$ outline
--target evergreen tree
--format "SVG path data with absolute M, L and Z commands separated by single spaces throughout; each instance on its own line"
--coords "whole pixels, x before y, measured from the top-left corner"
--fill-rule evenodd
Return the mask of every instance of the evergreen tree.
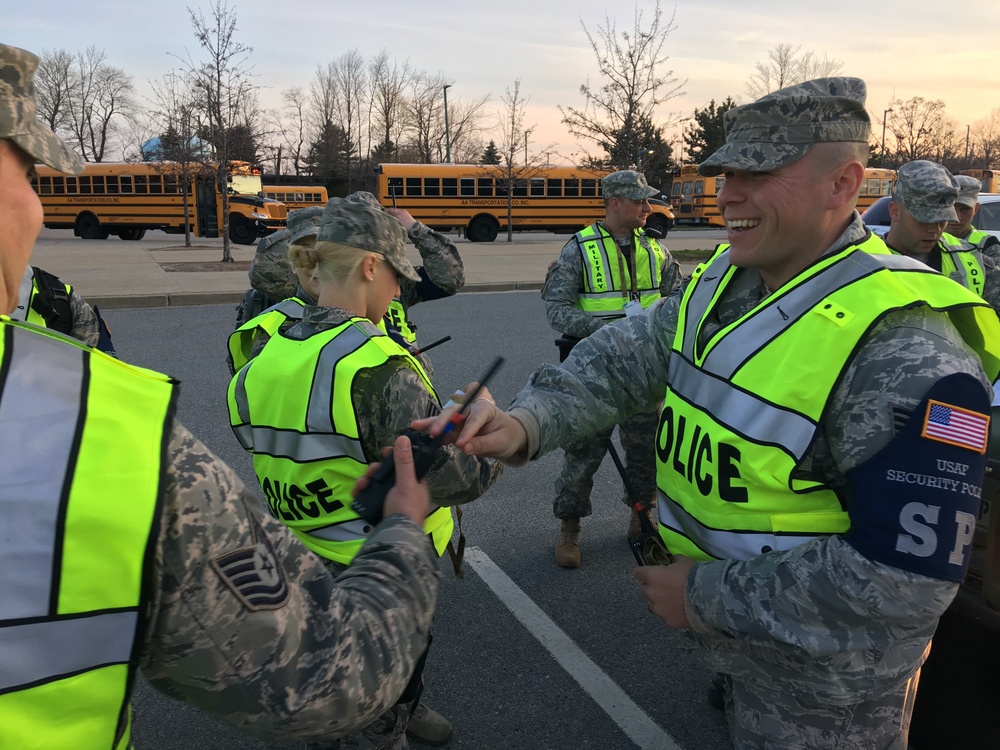
M 495 141 L 491 139 L 482 154 L 480 162 L 481 164 L 490 165 L 497 165 L 501 164 L 501 157 L 496 145 Z
M 693 117 L 694 123 L 687 131 L 684 137 L 685 145 L 684 151 L 688 155 L 687 162 L 694 164 L 699 164 L 724 145 L 725 141 L 724 114 L 738 105 L 731 97 L 727 97 L 723 102 L 717 105 L 714 99 L 703 109 L 695 109 Z

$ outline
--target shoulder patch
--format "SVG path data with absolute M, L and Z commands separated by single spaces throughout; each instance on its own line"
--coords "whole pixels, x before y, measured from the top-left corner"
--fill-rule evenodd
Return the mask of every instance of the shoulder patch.
M 211 566 L 249 611 L 277 609 L 283 607 L 287 601 L 289 593 L 287 582 L 271 545 L 251 513 L 248 520 L 252 528 L 255 544 L 225 554 L 212 560 Z
M 989 429 L 990 416 L 932 399 L 928 401 L 921 431 L 921 437 L 969 449 L 981 454 L 986 452 Z

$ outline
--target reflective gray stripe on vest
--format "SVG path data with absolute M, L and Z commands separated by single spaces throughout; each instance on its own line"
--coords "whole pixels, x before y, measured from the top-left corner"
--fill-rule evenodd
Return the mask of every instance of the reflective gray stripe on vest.
M 585 245 L 591 243 L 595 244 L 599 253 L 606 275 L 607 285 L 613 288 L 611 270 L 610 259 L 607 255 L 603 231 L 600 227 L 596 227 L 597 232 L 584 239 L 578 232 L 576 236 L 583 261 L 583 268 L 588 281 L 589 288 L 594 289 L 596 285 L 594 276 L 595 270 L 594 264 L 590 262 L 589 254 L 584 249 Z M 616 293 L 621 296 L 620 288 Z
M 54 680 L 111 664 L 125 664 L 129 662 L 138 618 L 137 612 L 130 611 L 61 619 L 52 621 L 13 625 L 0 628 L 0 651 L 3 667 L 0 671 L 0 693 L 21 687 Z
M 252 424 L 245 382 L 247 375 L 260 360 L 256 358 L 239 372 L 233 394 L 241 424 L 232 429 L 243 447 L 257 454 L 289 459 L 298 463 L 348 457 L 362 463 L 368 463 L 360 440 L 337 433 L 331 400 L 335 391 L 334 379 L 337 363 L 364 345 L 371 337 L 383 335 L 374 325 L 349 326 L 322 348 L 315 370 L 306 413 L 306 433 L 290 430 Z
M 274 311 L 280 312 L 290 319 L 301 320 L 303 316 L 303 304 L 298 301 L 290 299 L 285 299 L 262 312 L 261 315 Z
M 0 620 L 50 616 L 53 583 L 59 584 L 53 570 L 55 550 L 59 541 L 58 521 L 61 507 L 66 501 L 66 477 L 81 416 L 80 401 L 84 378 L 85 352 L 72 346 L 56 345 L 45 336 L 9 325 L 0 328 L 6 338 L 6 353 L 9 365 L 0 395 L 0 504 Z M 1 649 L 0 664 L 6 665 L 10 655 Z M 26 450 L 25 437 L 30 436 L 31 448 Z M 35 394 L 33 399 L 22 397 L 26 393 Z
M 718 559 L 746 560 L 768 551 L 788 551 L 818 536 L 813 534 L 776 534 L 763 532 L 723 530 L 710 528 L 702 524 L 661 491 L 658 491 L 658 517 L 661 525 L 693 541 L 701 550 Z
M 845 256 L 827 268 L 781 295 L 773 295 L 758 309 L 718 342 L 701 364 L 702 369 L 730 379 L 742 365 L 771 341 L 780 335 L 816 306 L 816 300 L 821 300 L 840 289 L 882 269 L 884 265 L 877 258 L 893 256 L 878 256 L 863 252 L 854 252 Z M 690 302 L 683 343 L 684 356 L 693 362 L 697 329 L 728 267 L 728 262 L 722 272 L 711 278 L 716 283 L 704 286 L 699 284 Z M 719 257 L 728 256 L 728 250 Z
M 340 523 L 303 532 L 310 536 L 330 542 L 350 542 L 367 538 L 373 529 L 373 525 L 362 519 L 353 519 Z
M 11 319 L 23 322 L 27 321 L 34 289 L 33 282 L 34 278 L 32 266 L 28 265 L 19 285 L 18 294 L 18 304 L 15 308 L 9 315 Z
M 701 411 L 708 413 L 723 426 L 755 443 L 779 447 L 797 460 L 803 457 L 812 440 L 817 424 L 801 414 L 777 406 L 733 385 L 726 380 L 707 374 L 674 352 L 668 363 L 668 382 L 672 391 Z

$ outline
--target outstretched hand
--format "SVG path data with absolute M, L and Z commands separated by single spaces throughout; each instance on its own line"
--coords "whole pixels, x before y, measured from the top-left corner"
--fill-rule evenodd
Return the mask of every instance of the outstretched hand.
M 451 402 L 438 416 L 414 421 L 410 424 L 414 429 L 425 432 L 434 437 L 444 434 L 444 443 L 454 443 L 464 454 L 491 457 L 502 459 L 509 458 L 526 447 L 527 437 L 521 424 L 496 406 L 494 399 L 484 387 L 462 415 L 455 417 L 463 403 L 463 396 L 457 393 Z M 478 385 L 475 381 L 464 387 L 464 393 L 472 393 Z

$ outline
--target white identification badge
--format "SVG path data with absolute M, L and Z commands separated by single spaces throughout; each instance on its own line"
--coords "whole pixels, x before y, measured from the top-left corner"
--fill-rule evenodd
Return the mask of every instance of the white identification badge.
M 641 303 L 637 300 L 631 300 L 626 305 L 624 309 L 626 317 L 631 317 L 642 313 L 643 309 Z

